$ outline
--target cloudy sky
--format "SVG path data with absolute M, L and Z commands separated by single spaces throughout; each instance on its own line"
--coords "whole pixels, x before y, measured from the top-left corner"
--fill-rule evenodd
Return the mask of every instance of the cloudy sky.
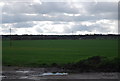
M 76 34 L 74 35 L 85 34 L 95 34 L 93 33 L 100 34 L 117 34 L 118 32 L 117 26 L 118 12 L 118 3 L 116 2 L 41 2 L 37 0 L 36 1 L 28 2 L 0 2 L 0 7 L 2 7 L 2 11 L 0 12 L 2 16 L 2 23 L 0 27 L 1 34 L 10 34 L 10 26 L 12 30 L 12 34 L 36 34 L 51 35 L 55 34 L 64 35 Z

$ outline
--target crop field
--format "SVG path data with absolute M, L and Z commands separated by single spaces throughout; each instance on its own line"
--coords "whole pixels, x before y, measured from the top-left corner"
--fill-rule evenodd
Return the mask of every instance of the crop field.
M 48 65 L 55 63 L 57 64 L 61 64 L 74 63 L 92 56 L 103 56 L 111 58 L 117 57 L 118 48 L 118 44 L 117 40 L 12 40 L 12 44 L 10 47 L 10 41 L 6 40 L 5 40 L 3 41 L 2 42 L 2 49 L 3 65 L 7 65 L 22 66 L 38 66 L 47 64 Z

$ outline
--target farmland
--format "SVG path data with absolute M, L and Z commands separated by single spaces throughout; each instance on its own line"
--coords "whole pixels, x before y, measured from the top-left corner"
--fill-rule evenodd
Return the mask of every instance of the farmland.
M 2 41 L 2 49 L 3 65 L 23 66 L 34 66 L 49 65 L 54 64 L 52 63 L 61 64 L 74 63 L 92 56 L 103 56 L 111 58 L 117 57 L 118 47 L 118 41 L 116 40 L 99 40 L 93 39 L 95 40 L 12 40 L 12 44 L 10 47 L 10 42 L 11 41 L 7 40 Z

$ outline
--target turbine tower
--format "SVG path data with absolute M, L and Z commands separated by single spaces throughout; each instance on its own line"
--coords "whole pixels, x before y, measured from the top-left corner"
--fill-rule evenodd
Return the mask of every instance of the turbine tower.
M 12 32 L 11 25 L 9 31 L 10 29 L 10 47 L 12 47 L 12 41 L 11 30 Z

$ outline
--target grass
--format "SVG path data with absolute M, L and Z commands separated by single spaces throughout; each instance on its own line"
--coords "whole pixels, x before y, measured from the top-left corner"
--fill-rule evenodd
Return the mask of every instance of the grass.
M 59 64 L 61 64 L 74 63 L 92 56 L 103 56 L 111 58 L 117 57 L 118 47 L 118 41 L 116 40 L 12 40 L 12 45 L 10 48 L 10 41 L 6 40 L 2 41 L 3 46 L 2 47 L 2 53 L 3 61 L 3 65 L 23 66 L 37 66 L 46 65 L 44 64 L 50 65 L 54 63 Z

